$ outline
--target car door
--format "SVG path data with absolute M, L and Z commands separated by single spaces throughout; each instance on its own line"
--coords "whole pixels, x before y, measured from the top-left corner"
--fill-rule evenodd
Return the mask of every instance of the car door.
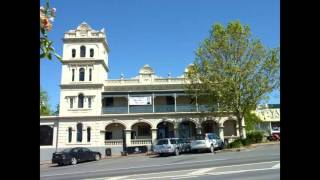
M 81 148 L 83 161 L 85 161 L 92 160 L 92 156 L 90 150 L 87 148 Z

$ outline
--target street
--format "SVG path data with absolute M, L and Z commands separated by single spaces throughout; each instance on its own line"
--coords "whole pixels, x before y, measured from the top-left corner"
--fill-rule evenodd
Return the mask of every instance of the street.
M 66 166 L 46 165 L 40 166 L 40 177 L 44 180 L 69 179 L 114 179 L 134 179 L 138 180 L 155 179 L 241 179 L 280 179 L 280 144 L 268 145 L 251 148 L 238 152 L 219 152 L 214 154 L 208 153 L 182 154 L 179 156 L 157 157 L 159 156 L 142 156 L 115 158 L 83 163 L 78 164 L 74 166 Z

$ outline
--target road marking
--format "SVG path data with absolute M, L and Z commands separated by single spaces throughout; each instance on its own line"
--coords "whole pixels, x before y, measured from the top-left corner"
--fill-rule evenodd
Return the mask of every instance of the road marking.
M 150 167 L 154 167 L 169 166 L 174 165 L 187 164 L 198 163 L 207 162 L 223 160 L 228 160 L 226 159 L 212 159 L 214 160 L 198 161 L 184 162 L 178 163 L 164 164 L 154 165 L 142 166 L 127 168 L 112 169 L 104 170 L 88 171 L 75 172 L 71 173 L 67 173 L 55 174 L 39 176 L 42 177 L 59 176 L 63 175 L 80 174 L 92 173 L 103 172 L 113 171 L 120 170 L 126 170 L 142 168 Z
M 273 168 L 280 168 L 280 163 L 277 164 L 272 167 Z
M 206 172 L 216 169 L 215 167 L 210 167 L 212 168 L 205 168 L 199 169 L 188 174 L 189 175 L 195 175 L 204 174 Z

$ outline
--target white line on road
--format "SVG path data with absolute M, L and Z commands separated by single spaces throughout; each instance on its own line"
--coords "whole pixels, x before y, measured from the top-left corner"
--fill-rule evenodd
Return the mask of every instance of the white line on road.
M 194 175 L 205 174 L 203 173 L 208 172 L 217 168 L 213 167 L 210 167 L 212 168 L 205 168 L 199 169 L 188 174 L 189 175 Z
M 272 167 L 273 168 L 280 168 L 280 163 L 277 164 Z

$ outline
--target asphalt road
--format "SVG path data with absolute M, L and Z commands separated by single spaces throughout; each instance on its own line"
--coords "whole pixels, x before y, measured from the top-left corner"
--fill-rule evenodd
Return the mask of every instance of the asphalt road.
M 109 159 L 91 162 L 81 163 L 74 166 L 66 166 L 46 165 L 40 167 L 40 176 L 43 180 L 72 179 L 114 179 L 134 179 L 138 180 L 155 179 L 230 179 L 244 179 L 248 180 L 253 179 L 280 179 L 280 147 L 278 143 L 277 145 L 267 145 L 249 149 L 238 152 L 219 152 L 215 154 L 207 153 L 185 154 L 178 156 L 161 157 L 155 156 L 152 157 L 148 156 L 128 157 Z

